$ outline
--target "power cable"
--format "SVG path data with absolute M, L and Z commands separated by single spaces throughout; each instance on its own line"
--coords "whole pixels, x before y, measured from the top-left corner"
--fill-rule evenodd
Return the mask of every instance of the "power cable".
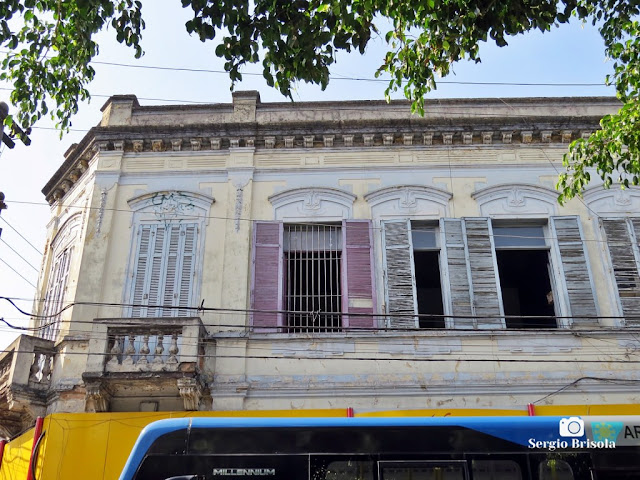
M 436 83 L 439 84 L 467 85 L 490 86 L 522 86 L 529 87 L 533 86 L 566 87 L 596 87 L 608 86 L 605 82 L 591 83 L 557 82 L 506 82 L 502 81 L 492 82 L 441 80 Z M 230 73 L 225 70 L 209 69 L 186 67 L 173 67 L 157 65 L 148 65 L 92 60 L 91 64 L 129 68 L 158 70 L 167 71 L 197 73 L 207 73 L 228 75 Z M 341 75 L 336 77 L 335 74 L 329 76 L 330 80 L 358 81 L 362 82 L 385 83 L 389 83 L 392 79 L 380 78 L 376 78 L 354 77 Z M 263 73 L 253 72 L 242 72 L 242 75 L 262 77 Z M 0 53 L 7 54 L 14 53 L 3 49 Z
M 381 357 L 369 357 L 359 356 L 339 357 L 328 356 L 322 357 L 322 361 L 335 360 L 342 361 L 393 362 L 438 363 L 453 362 L 486 363 L 501 363 L 516 364 L 520 363 L 535 364 L 556 364 L 560 361 L 567 364 L 612 364 L 635 365 L 640 364 L 640 360 L 612 360 L 576 359 L 540 358 L 536 359 L 528 358 L 491 358 L 461 357 L 457 356 L 448 358 L 431 358 L 407 356 Z M 279 360 L 290 362 L 294 360 L 318 360 L 318 356 L 292 357 L 287 355 L 279 356 L 270 355 L 222 354 L 199 354 L 198 358 L 231 359 L 249 359 L 274 361 Z M 65 355 L 72 355 L 110 357 L 115 354 L 108 352 L 65 351 Z M 0 350 L 0 353 L 20 353 L 33 354 L 33 351 L 15 350 L 6 350 Z M 434 353 L 433 355 L 444 355 L 441 353 Z
M 26 278 L 19 272 L 10 265 L 4 260 L 1 258 L 0 257 L 0 261 L 6 265 L 9 268 L 26 282 L 32 286 L 33 287 L 37 289 L 37 286 L 35 285 L 30 281 Z
M 0 236 L 0 241 L 1 241 L 12 251 L 28 265 L 37 273 L 39 273 L 39 269 L 38 269 L 34 266 L 25 258 L 10 245 L 2 238 Z
M 64 204 L 58 205 L 63 208 L 69 209 L 73 208 L 85 210 L 99 210 L 118 213 L 135 214 L 135 210 L 116 208 L 84 205 Z M 551 241 L 557 240 L 557 237 L 549 235 L 535 236 L 504 234 L 492 234 L 487 235 L 492 238 L 499 238 L 538 239 L 543 239 Z M 198 217 L 203 219 L 212 220 L 240 221 L 244 222 L 267 221 L 272 221 L 268 220 L 255 218 L 240 218 L 217 215 L 203 215 Z M 336 223 L 299 222 L 295 222 L 295 225 L 319 227 L 318 226 L 336 227 Z M 30 205 L 51 207 L 47 202 L 12 200 L 12 203 Z M 582 241 L 586 243 L 593 243 L 606 245 L 611 243 L 606 240 L 582 238 Z M 438 220 L 433 220 L 433 225 L 429 225 L 429 220 L 423 221 L 419 221 L 426 226 L 438 227 Z M 379 227 L 373 224 L 371 227 L 372 231 L 384 232 L 384 227 Z M 349 228 L 348 224 L 340 228 Z M 490 217 L 481 217 L 485 219 Z M 542 223 L 538 225 L 542 226 Z
M 43 257 L 43 253 L 38 249 L 28 240 L 14 227 L 8 222 L 5 216 L 0 216 L 0 219 L 4 221 L 7 225 L 35 250 L 38 253 Z

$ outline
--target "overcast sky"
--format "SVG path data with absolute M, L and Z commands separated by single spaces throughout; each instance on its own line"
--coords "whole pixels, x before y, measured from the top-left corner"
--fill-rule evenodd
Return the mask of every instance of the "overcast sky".
M 225 73 L 182 71 L 177 69 L 204 69 L 222 72 L 222 62 L 214 56 L 215 43 L 202 43 L 195 37 L 189 37 L 184 28 L 189 12 L 181 8 L 180 0 L 156 0 L 144 2 L 143 13 L 147 26 L 143 36 L 144 58 L 135 60 L 132 52 L 116 43 L 113 29 L 99 36 L 100 54 L 95 65 L 97 79 L 88 87 L 93 97 L 73 120 L 72 131 L 61 139 L 50 121 L 42 121 L 31 133 L 32 146 L 25 147 L 19 143 L 13 151 L 6 148 L 0 151 L 0 191 L 4 191 L 9 209 L 2 212 L 0 219 L 0 296 L 12 297 L 23 310 L 31 311 L 38 275 L 42 260 L 47 223 L 50 218 L 50 209 L 40 190 L 64 160 L 63 154 L 70 145 L 80 141 L 88 129 L 100 121 L 100 108 L 109 96 L 115 94 L 136 94 L 142 105 L 172 104 L 189 102 L 216 103 L 231 101 L 230 83 Z M 446 77 L 428 98 L 494 97 L 499 98 L 538 96 L 586 96 L 615 95 L 614 89 L 603 85 L 612 63 L 606 61 L 602 39 L 594 28 L 576 21 L 545 34 L 533 33 L 511 39 L 509 47 L 501 48 L 485 44 L 481 49 L 482 64 L 463 63 L 453 66 L 454 74 Z M 307 85 L 300 85 L 293 96 L 296 101 L 384 99 L 385 82 L 372 81 L 385 51 L 383 41 L 378 39 L 372 43 L 363 57 L 356 54 L 341 56 L 332 71 L 332 79 L 326 91 Z M 260 65 L 245 69 L 245 77 L 235 90 L 259 90 L 262 102 L 287 100 L 262 80 Z M 0 317 L 17 326 L 26 326 L 29 320 L 7 302 L 0 299 Z M 20 332 L 0 324 L 0 349 L 4 349 Z M 10 85 L 0 83 L 0 100 L 8 101 Z M 478 83 L 511 83 L 520 85 L 483 85 Z M 177 70 L 162 70 L 147 67 L 163 67 Z M 576 84 L 600 84 L 580 87 Z M 12 271 L 5 262 L 18 272 Z M 129 65 L 117 66 L 108 63 Z

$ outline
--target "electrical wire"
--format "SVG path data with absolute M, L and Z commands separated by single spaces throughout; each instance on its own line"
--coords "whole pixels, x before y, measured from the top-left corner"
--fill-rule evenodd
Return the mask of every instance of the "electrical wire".
M 106 211 L 134 215 L 136 211 L 129 209 L 84 205 L 64 204 L 60 204 L 60 208 L 69 209 L 91 210 Z M 507 234 L 500 234 L 488 233 L 487 238 L 507 238 L 530 239 L 536 240 L 541 239 L 552 241 L 556 241 L 557 237 L 549 235 L 535 236 Z M 218 220 L 248 222 L 263 221 L 271 221 L 265 219 L 241 217 L 238 218 L 221 215 L 202 215 L 197 218 L 209 220 Z M 12 203 L 30 205 L 51 207 L 47 202 L 40 202 L 20 200 L 12 200 Z M 296 225 L 307 226 L 335 226 L 335 223 L 302 222 L 295 222 Z M 582 238 L 583 243 L 592 243 L 606 245 L 612 243 L 606 240 L 594 238 Z M 384 226 L 377 226 L 372 222 L 371 229 L 380 233 L 384 231 Z M 429 220 L 420 220 L 421 223 L 429 226 Z M 438 227 L 437 220 L 433 220 L 433 226 Z M 346 224 L 341 228 L 349 228 L 348 220 Z M 485 219 L 490 217 L 481 217 Z
M 0 216 L 0 219 L 4 221 L 6 224 L 8 226 L 17 234 L 28 244 L 41 256 L 43 256 L 43 253 L 37 248 L 27 239 L 14 227 L 7 221 L 6 216 Z
M 592 83 L 566 82 L 508 82 L 502 81 L 490 82 L 468 81 L 444 80 L 438 80 L 436 84 L 466 85 L 489 86 L 520 86 L 529 87 L 533 86 L 558 87 L 595 87 L 610 86 L 603 82 Z M 189 67 L 180 67 L 156 65 L 145 65 L 134 63 L 113 62 L 96 60 L 92 60 L 91 64 L 129 68 L 194 73 L 220 74 L 226 75 L 230 74 L 226 70 L 208 69 Z M 328 76 L 330 80 L 382 83 L 388 83 L 393 79 L 387 78 L 379 78 L 357 77 L 335 74 Z M 250 76 L 263 77 L 263 73 L 255 72 L 242 72 L 242 75 Z M 10 50 L 0 50 L 1 54 L 9 54 L 14 53 Z
M 37 286 L 35 285 L 9 264 L 4 260 L 0 257 L 0 261 L 4 264 L 21 278 L 26 282 L 33 287 L 37 289 Z
M 10 245 L 2 238 L 0 236 L 0 240 L 3 243 L 21 259 L 28 265 L 37 273 L 39 273 L 39 269 L 38 269 L 33 265 Z

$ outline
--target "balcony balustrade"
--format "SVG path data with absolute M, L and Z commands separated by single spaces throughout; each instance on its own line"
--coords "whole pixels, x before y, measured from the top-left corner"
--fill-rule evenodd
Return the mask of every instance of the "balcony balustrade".
M 131 389 L 139 388 L 142 392 L 151 377 L 155 383 L 163 382 L 167 388 L 175 389 L 175 394 L 183 398 L 186 410 L 194 410 L 198 408 L 203 386 L 199 378 L 200 370 L 199 364 L 204 347 L 205 329 L 199 317 L 185 317 L 157 318 L 130 318 L 94 319 L 86 370 L 83 375 L 87 392 L 87 403 L 92 403 L 94 411 L 108 411 L 111 400 L 118 395 L 118 389 L 124 388 Z
M 10 345 L 0 357 L 0 436 L 11 437 L 28 427 L 38 415 L 43 415 L 46 411 L 46 397 L 51 381 L 52 367 L 55 354 L 54 345 L 52 341 L 26 335 L 21 335 Z

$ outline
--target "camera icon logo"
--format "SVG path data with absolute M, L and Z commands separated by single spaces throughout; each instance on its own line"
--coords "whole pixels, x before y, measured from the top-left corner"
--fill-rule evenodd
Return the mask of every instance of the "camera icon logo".
M 559 422 L 559 435 L 563 437 L 582 437 L 584 434 L 584 421 L 578 417 L 569 417 L 567 418 L 562 418 Z

